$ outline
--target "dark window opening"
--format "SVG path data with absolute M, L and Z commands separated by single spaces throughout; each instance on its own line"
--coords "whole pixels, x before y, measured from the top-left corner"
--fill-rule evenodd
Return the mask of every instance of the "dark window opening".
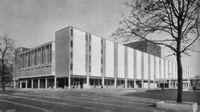
M 91 46 L 89 46 L 89 51 L 91 51 Z
M 70 66 L 70 70 L 73 70 L 73 64 L 71 62 Z
M 91 72 L 91 65 L 89 65 L 89 72 Z
M 73 29 L 71 27 L 71 31 L 69 32 L 71 32 L 71 36 L 73 36 Z
M 73 58 L 73 52 L 69 53 L 71 54 L 71 58 Z
M 70 44 L 72 48 L 73 46 L 73 41 L 71 39 L 71 43 Z

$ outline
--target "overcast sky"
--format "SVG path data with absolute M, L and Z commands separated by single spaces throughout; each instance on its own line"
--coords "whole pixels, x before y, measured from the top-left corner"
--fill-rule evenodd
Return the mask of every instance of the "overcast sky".
M 123 15 L 128 13 L 128 9 L 122 4 L 122 0 L 0 0 L 0 35 L 7 34 L 9 37 L 14 39 L 16 43 L 16 46 L 33 47 L 50 41 L 54 41 L 55 31 L 68 26 L 73 26 L 82 30 L 88 32 L 104 37 L 109 37 L 111 34 L 117 27 L 120 20 Z M 200 74 L 200 53 L 191 53 L 191 57 L 183 57 L 183 64 L 189 66 L 190 66 L 190 73 L 194 75 Z M 199 43 L 195 45 L 196 49 L 200 49 Z

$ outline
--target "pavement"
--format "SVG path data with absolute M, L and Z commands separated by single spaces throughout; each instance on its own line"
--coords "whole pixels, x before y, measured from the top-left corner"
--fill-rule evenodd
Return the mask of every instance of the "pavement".
M 138 92 L 136 93 L 142 93 L 146 91 L 147 90 L 142 89 L 137 90 L 125 89 L 75 89 L 71 90 L 65 89 L 55 89 L 57 90 L 51 89 L 43 90 L 42 88 L 41 90 L 35 89 L 16 89 L 14 90 L 10 90 L 5 93 L 0 92 L 0 112 L 56 112 L 110 112 L 175 112 L 177 111 L 168 110 L 164 110 L 156 109 L 154 105 L 154 103 L 161 100 L 159 100 L 147 98 L 143 98 L 131 96 L 125 96 L 125 94 Z

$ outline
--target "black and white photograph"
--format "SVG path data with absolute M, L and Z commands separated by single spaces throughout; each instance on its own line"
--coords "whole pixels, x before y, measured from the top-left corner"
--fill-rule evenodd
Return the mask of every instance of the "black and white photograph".
M 200 0 L 0 0 L 0 112 L 200 112 Z

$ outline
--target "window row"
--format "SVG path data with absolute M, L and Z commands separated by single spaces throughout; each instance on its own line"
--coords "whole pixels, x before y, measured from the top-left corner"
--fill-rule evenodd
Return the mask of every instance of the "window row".
M 20 54 L 20 60 L 21 66 L 22 68 L 31 66 L 35 65 L 44 64 L 51 64 L 52 56 L 52 46 L 53 45 L 50 44 L 46 45 L 42 47 L 26 52 L 22 54 Z

